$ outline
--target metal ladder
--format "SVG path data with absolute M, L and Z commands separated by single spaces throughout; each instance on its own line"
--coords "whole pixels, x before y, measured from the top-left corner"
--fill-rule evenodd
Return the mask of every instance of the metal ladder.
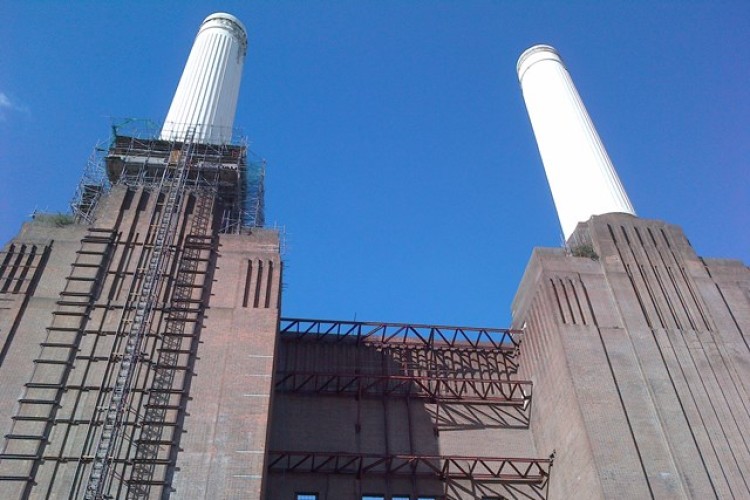
M 10 432 L 5 435 L 5 444 L 0 453 L 0 489 L 4 497 L 12 497 L 17 490 L 19 497 L 28 498 L 35 483 L 35 477 L 40 464 L 46 459 L 43 454 L 47 446 L 74 361 L 105 275 L 117 239 L 114 229 L 89 228 L 87 233 L 81 240 L 81 245 L 66 281 L 65 287 L 52 314 L 52 323 L 46 328 L 47 336 L 41 344 L 41 351 L 34 361 L 35 367 L 12 416 L 13 423 Z
M 135 307 L 135 313 L 128 331 L 125 349 L 117 370 L 117 375 L 105 411 L 105 415 L 101 433 L 98 439 L 84 496 L 85 500 L 98 500 L 104 498 L 103 494 L 107 481 L 111 457 L 120 433 L 123 415 L 128 409 L 128 398 L 136 366 L 140 360 L 140 355 L 144 334 L 148 332 L 152 312 L 157 303 L 160 288 L 169 258 L 168 254 L 176 232 L 177 214 L 186 182 L 192 141 L 186 138 L 182 146 L 177 164 L 171 177 L 169 165 L 165 169 L 158 191 L 164 193 L 164 200 L 150 257 L 142 278 Z
M 154 377 L 150 386 L 148 403 L 141 419 L 141 428 L 129 483 L 127 499 L 151 498 L 151 486 L 158 485 L 165 486 L 164 480 L 153 478 L 161 449 L 167 448 L 171 457 L 172 447 L 176 446 L 175 440 L 163 436 L 168 411 L 182 408 L 172 402 L 173 397 L 185 395 L 187 374 L 182 380 L 176 379 L 176 370 L 187 369 L 183 358 L 191 355 L 197 327 L 204 308 L 201 296 L 196 297 L 196 291 L 202 291 L 206 285 L 206 270 L 213 247 L 211 227 L 214 204 L 216 196 L 214 192 L 196 192 L 191 228 L 182 247 L 183 251 L 172 290 L 169 313 L 165 319 L 164 331 L 160 336 L 162 342 L 154 369 Z M 189 343 L 187 347 L 183 346 L 183 341 Z

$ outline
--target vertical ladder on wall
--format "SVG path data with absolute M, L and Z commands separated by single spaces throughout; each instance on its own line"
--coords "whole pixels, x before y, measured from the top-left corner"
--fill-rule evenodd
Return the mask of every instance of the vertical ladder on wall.
M 103 498 L 103 492 L 106 486 L 113 453 L 116 449 L 124 413 L 128 411 L 128 397 L 133 381 L 136 366 L 139 362 L 143 338 L 148 331 L 153 311 L 158 302 L 159 291 L 170 259 L 168 254 L 177 229 L 178 213 L 185 188 L 190 160 L 192 140 L 186 138 L 175 166 L 166 166 L 159 188 L 164 197 L 162 208 L 147 265 L 143 273 L 135 305 L 135 311 L 129 327 L 124 353 L 117 369 L 117 374 L 104 411 L 104 420 L 95 450 L 84 496 L 85 500 L 98 500 Z
M 43 452 L 47 444 L 71 369 L 85 329 L 105 275 L 116 238 L 114 229 L 90 228 L 81 241 L 81 246 L 54 311 L 51 325 L 47 329 L 47 337 L 41 344 L 41 351 L 34 361 L 34 370 L 15 411 L 10 433 L 5 435 L 6 444 L 0 455 L 0 481 L 2 492 L 10 496 L 15 489 L 25 498 L 30 495 L 30 489 L 34 482 L 36 469 L 43 459 Z
M 166 471 L 172 460 L 172 447 L 177 445 L 174 436 L 164 436 L 165 426 L 174 429 L 174 419 L 169 419 L 169 411 L 176 415 L 181 411 L 188 380 L 189 361 L 194 345 L 183 346 L 184 341 L 195 341 L 196 330 L 204 309 L 202 295 L 213 245 L 212 222 L 215 196 L 213 192 L 197 193 L 190 231 L 186 237 L 171 296 L 164 332 L 160 336 L 161 342 L 144 413 L 139 421 L 141 430 L 136 442 L 137 446 L 131 476 L 128 482 L 128 499 L 150 499 L 152 486 L 167 486 Z M 161 474 L 155 475 L 158 463 L 162 469 Z

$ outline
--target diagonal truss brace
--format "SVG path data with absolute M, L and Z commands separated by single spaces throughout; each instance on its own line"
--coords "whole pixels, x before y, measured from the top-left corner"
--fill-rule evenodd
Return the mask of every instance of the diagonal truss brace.
M 299 473 L 348 474 L 360 477 L 367 475 L 410 476 L 433 477 L 443 481 L 456 480 L 495 481 L 507 484 L 528 484 L 542 488 L 546 486 L 549 477 L 553 459 L 516 458 L 465 456 L 412 455 L 404 454 L 378 454 L 288 451 L 270 451 L 268 458 L 268 472 Z
M 422 344 L 431 348 L 448 347 L 455 348 L 468 347 L 476 349 L 490 349 L 507 351 L 517 353 L 523 333 L 519 330 L 413 324 L 342 321 L 289 318 L 280 318 L 280 332 L 288 337 L 292 335 L 299 340 L 313 340 L 335 342 L 353 341 L 375 345 L 414 344 Z
M 516 406 L 526 406 L 531 399 L 533 382 L 529 381 L 460 377 L 401 375 L 379 375 L 348 373 L 327 373 L 300 371 L 289 372 L 277 372 L 276 376 L 275 391 L 282 392 L 328 395 L 354 395 L 368 397 L 377 397 L 381 396 L 421 398 L 442 402 L 455 402 L 477 404 L 494 404 Z

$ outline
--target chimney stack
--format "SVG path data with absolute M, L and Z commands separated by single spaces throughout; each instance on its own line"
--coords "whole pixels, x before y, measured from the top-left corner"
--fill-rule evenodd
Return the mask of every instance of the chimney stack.
M 160 135 L 160 139 L 182 141 L 191 137 L 193 142 L 213 144 L 224 144 L 231 140 L 234 120 L 244 59 L 247 51 L 247 36 L 243 24 L 234 16 L 224 13 L 215 13 L 206 18 L 199 29 L 179 83 Z
M 631 203 L 564 64 L 555 48 L 545 45 L 536 45 L 523 52 L 517 63 L 517 72 L 523 95 L 565 239 L 569 238 L 579 222 L 587 221 L 591 216 L 616 212 L 636 215 Z

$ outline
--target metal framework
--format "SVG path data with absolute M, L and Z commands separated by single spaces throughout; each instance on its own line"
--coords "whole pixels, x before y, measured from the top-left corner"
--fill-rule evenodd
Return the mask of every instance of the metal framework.
M 190 377 L 186 375 L 197 347 L 197 336 L 204 308 L 203 300 L 212 253 L 215 249 L 214 218 L 219 189 L 217 185 L 196 182 L 202 175 L 196 172 L 196 157 L 205 159 L 205 147 L 187 140 L 166 156 L 159 183 L 155 185 L 148 179 L 134 185 L 153 190 L 157 196 L 150 229 L 144 241 L 142 259 L 134 276 L 117 330 L 113 333 L 124 341 L 114 343 L 100 391 L 98 410 L 89 422 L 88 443 L 95 443 L 95 447 L 78 458 L 78 475 L 89 471 L 82 494 L 87 499 L 99 499 L 124 494 L 130 499 L 151 498 L 153 486 L 167 487 L 169 470 L 175 460 L 180 436 L 178 428 L 187 398 Z M 188 231 L 180 236 L 181 217 L 188 217 Z M 119 182 L 131 167 L 124 163 Z M 67 457 L 52 458 L 65 461 Z
M 85 223 L 93 222 L 96 206 L 102 194 L 108 192 L 111 186 L 118 183 L 133 186 L 158 187 L 164 174 L 165 167 L 173 160 L 172 155 L 181 148 L 182 142 L 158 139 L 161 127 L 149 121 L 129 119 L 112 127 L 112 136 L 109 146 L 97 144 L 88 161 L 71 203 L 71 209 L 77 221 Z M 221 210 L 220 233 L 240 233 L 242 228 L 263 226 L 265 221 L 264 194 L 265 160 L 249 151 L 246 138 L 234 133 L 231 142 L 224 144 L 193 144 L 185 182 L 188 187 L 209 187 L 216 191 Z
M 160 450 L 174 446 L 174 439 L 164 439 L 165 423 L 169 423 L 168 412 L 182 407 L 178 404 L 184 396 L 181 385 L 175 389 L 177 372 L 185 365 L 185 358 L 190 356 L 196 346 L 190 344 L 186 350 L 183 344 L 190 341 L 190 327 L 197 324 L 205 308 L 202 297 L 196 297 L 195 290 L 200 287 L 199 278 L 204 275 L 208 260 L 207 254 L 213 247 L 213 237 L 210 231 L 215 196 L 197 194 L 190 234 L 186 238 L 176 277 L 173 283 L 171 301 L 157 358 L 153 367 L 154 375 L 148 393 L 148 401 L 142 418 L 140 434 L 138 438 L 134 463 L 129 482 L 130 488 L 127 497 L 135 499 L 149 497 L 155 469 L 160 460 Z M 167 453 L 168 463 L 171 454 Z
M 368 475 L 409 476 L 434 477 L 442 481 L 461 480 L 484 481 L 496 481 L 511 484 L 529 484 L 542 488 L 546 486 L 553 461 L 552 457 L 545 459 L 463 456 L 418 455 L 402 454 L 378 454 L 290 451 L 268 451 L 268 468 L 269 472 L 303 473 L 350 474 L 359 478 Z
M 424 400 L 430 406 L 425 408 L 432 416 L 435 436 L 443 429 L 455 429 L 489 425 L 506 428 L 527 428 L 530 421 L 532 394 L 532 382 L 509 378 L 518 371 L 517 355 L 522 333 L 515 330 L 414 324 L 335 321 L 289 318 L 282 318 L 280 324 L 282 347 L 278 370 L 275 377 L 275 392 L 280 393 L 320 396 L 354 397 L 358 400 L 355 427 L 359 433 L 362 423 L 359 401 L 365 398 L 403 398 Z
M 104 167 L 104 158 L 108 149 L 105 144 L 99 143 L 95 147 L 88 159 L 70 206 L 73 215 L 78 222 L 89 223 L 93 223 L 94 210 L 101 196 L 109 190 L 111 186 Z
M 103 499 L 112 497 L 138 499 L 166 494 L 179 445 L 181 424 L 190 383 L 189 370 L 195 358 L 206 290 L 210 287 L 211 261 L 215 257 L 217 224 L 226 232 L 239 232 L 247 223 L 240 203 L 245 201 L 246 147 L 233 145 L 213 146 L 116 136 L 106 156 L 90 162 L 89 168 L 108 166 L 109 181 L 152 192 L 152 211 L 142 216 L 149 227 L 145 234 L 127 234 L 115 229 L 89 228 L 58 303 L 33 375 L 13 417 L 14 425 L 0 458 L 4 466 L 0 481 L 18 481 L 28 497 L 41 467 L 74 476 L 68 493 L 71 498 Z M 98 198 L 111 184 L 100 183 L 95 191 L 90 189 L 97 177 L 85 174 L 73 207 L 80 222 L 92 223 Z M 84 425 L 85 438 L 72 449 L 71 426 Z M 109 290 L 121 289 L 123 299 L 104 298 L 102 290 L 106 280 Z M 262 223 L 262 175 L 257 193 L 261 197 L 252 224 Z M 49 437 L 55 425 L 61 425 L 56 441 L 50 445 Z M 123 271 L 124 259 L 133 255 L 132 271 Z M 48 485 L 47 496 L 58 485 Z M 101 328 L 113 322 L 114 329 Z M 91 390 L 96 396 L 84 396 Z
M 301 393 L 323 395 L 355 395 L 359 397 L 406 397 L 427 399 L 433 402 L 459 402 L 465 404 L 486 404 L 520 406 L 524 407 L 531 401 L 532 383 L 528 381 L 489 379 L 491 378 L 399 375 L 389 375 L 326 373 L 301 371 L 277 372 L 275 390 L 279 392 Z
M 129 395 L 142 347 L 143 336 L 149 330 L 152 317 L 169 261 L 168 251 L 175 238 L 178 212 L 184 193 L 192 144 L 187 140 L 181 147 L 173 165 L 164 165 L 158 191 L 165 193 L 151 253 L 140 280 L 140 286 L 135 293 L 135 314 L 129 325 L 126 345 L 108 402 L 102 430 L 98 438 L 95 453 L 84 496 L 88 500 L 95 500 L 101 498 L 107 482 L 110 463 L 115 448 L 121 437 L 121 422 L 129 404 Z
M 24 496 L 30 496 L 36 471 L 43 459 L 43 454 L 58 412 L 74 362 L 104 277 L 115 244 L 115 234 L 111 229 L 90 228 L 87 235 L 81 240 L 81 245 L 53 315 L 52 324 L 48 327 L 46 340 L 41 345 L 41 352 L 34 362 L 35 366 L 30 382 L 26 383 L 23 396 L 19 399 L 10 433 L 6 435 L 6 445 L 0 456 L 0 460 L 13 463 L 7 470 L 14 471 L 0 476 L 0 481 L 16 481 L 25 483 Z
M 520 330 L 414 324 L 343 321 L 289 318 L 280 318 L 280 332 L 288 339 L 337 342 L 353 341 L 360 343 L 374 345 L 420 345 L 431 348 L 460 348 L 500 350 L 514 354 L 518 352 L 522 335 Z
M 185 186 L 191 188 L 211 188 L 217 192 L 217 201 L 221 207 L 220 233 L 239 233 L 243 227 L 262 227 L 264 223 L 264 188 L 265 162 L 259 158 L 252 159 L 244 141 L 239 144 L 193 144 L 186 173 Z M 116 135 L 104 161 L 111 184 L 121 183 L 129 186 L 158 186 L 164 171 L 181 143 L 151 138 Z

